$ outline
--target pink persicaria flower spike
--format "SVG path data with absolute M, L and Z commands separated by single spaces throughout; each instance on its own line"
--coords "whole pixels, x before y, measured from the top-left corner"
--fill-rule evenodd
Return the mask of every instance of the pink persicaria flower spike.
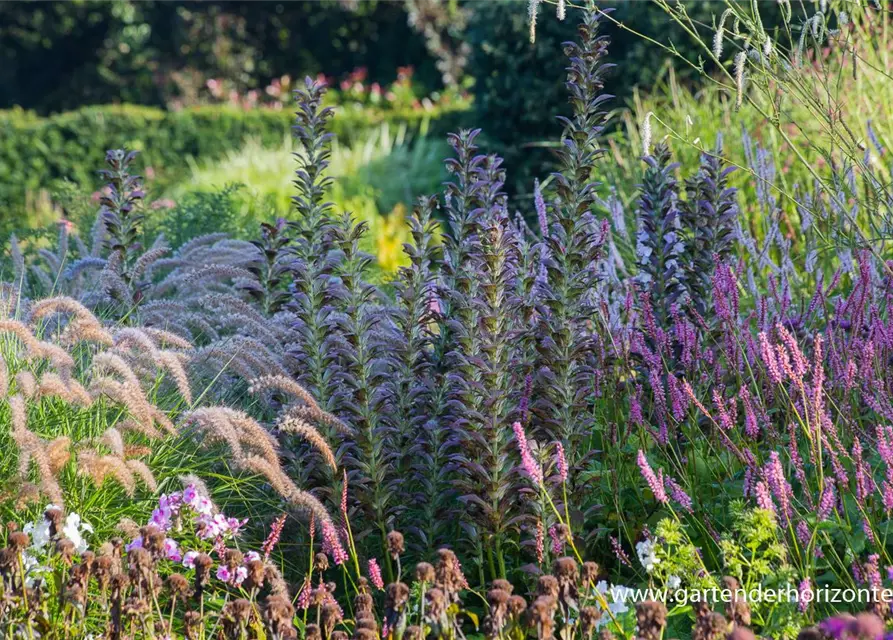
M 556 442 L 555 445 L 556 463 L 561 481 L 566 483 L 568 479 L 568 465 L 563 446 L 561 442 Z
M 774 384 L 780 384 L 782 380 L 782 371 L 772 346 L 769 342 L 766 332 L 759 332 L 758 337 L 761 355 L 767 371 L 768 376 Z
M 295 605 L 298 610 L 306 610 L 311 604 L 312 586 L 309 578 L 305 578 L 305 579 L 296 601 Z
M 552 542 L 552 551 L 554 555 L 559 556 L 563 554 L 564 542 L 558 532 L 557 527 L 553 525 L 550 527 L 548 532 Z
M 827 479 L 826 483 L 820 499 L 816 517 L 817 522 L 821 522 L 827 519 L 831 514 L 835 508 L 836 504 L 836 498 L 833 480 Z
M 693 513 L 693 504 L 691 498 L 675 480 L 668 476 L 664 476 L 664 484 L 670 496 L 681 508 L 690 513 Z
M 615 555 L 621 563 L 631 568 L 632 564 L 629 557 L 623 549 L 619 541 L 613 536 L 609 536 L 609 540 Z
M 341 543 L 337 532 L 331 522 L 327 522 L 323 524 L 323 550 L 330 555 L 336 565 L 341 565 L 349 558 Z
M 800 582 L 798 589 L 798 607 L 801 613 L 805 613 L 807 610 L 812 599 L 813 594 L 811 586 L 810 579 L 807 577 Z
M 639 449 L 637 459 L 637 463 L 640 469 L 642 475 L 652 492 L 656 500 L 663 504 L 667 504 L 669 500 L 665 490 L 661 479 L 654 472 L 651 468 L 647 460 L 643 451 Z
M 520 422 L 513 423 L 513 429 L 520 453 L 521 457 L 521 465 L 524 470 L 537 485 L 542 485 L 543 481 L 543 473 L 541 468 L 535 461 L 531 452 L 522 426 Z
M 372 557 L 368 562 L 369 577 L 372 583 L 377 589 L 382 590 L 384 589 L 384 582 L 382 576 L 381 570 L 376 559 Z
M 772 512 L 774 515 L 776 511 L 770 494 L 768 485 L 763 480 L 756 482 L 755 491 L 758 508 Z
M 809 366 L 809 362 L 800 349 L 796 340 L 790 332 L 781 324 L 777 324 L 776 328 L 780 336 L 790 355 L 791 370 L 794 375 L 790 376 L 796 380 L 801 380 L 808 370 Z
M 268 560 L 272 551 L 278 543 L 287 518 L 287 514 L 282 513 L 272 525 L 268 535 L 262 546 L 262 549 L 264 560 Z
M 536 539 L 535 541 L 536 545 L 536 550 L 537 560 L 539 564 L 542 564 L 544 560 L 545 548 L 545 533 L 542 521 L 537 521 Z

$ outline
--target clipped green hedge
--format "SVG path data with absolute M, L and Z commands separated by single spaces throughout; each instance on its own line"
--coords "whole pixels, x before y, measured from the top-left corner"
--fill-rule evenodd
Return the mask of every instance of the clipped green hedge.
M 204 106 L 175 112 L 135 105 L 90 106 L 44 118 L 22 110 L 0 111 L 0 209 L 2 217 L 21 210 L 27 195 L 52 186 L 55 181 L 66 179 L 91 190 L 100 186 L 96 171 L 102 167 L 106 149 L 124 147 L 141 151 L 141 167 L 152 167 L 155 183 L 161 186 L 182 178 L 192 159 L 214 159 L 242 146 L 247 139 L 259 139 L 266 145 L 278 145 L 290 130 L 293 120 L 292 112 L 261 109 L 243 110 L 228 106 Z M 348 109 L 337 112 L 332 129 L 339 139 L 348 142 L 370 128 L 388 122 L 426 131 L 432 135 L 442 135 L 458 126 L 463 112 L 456 107 L 439 111 L 379 111 Z

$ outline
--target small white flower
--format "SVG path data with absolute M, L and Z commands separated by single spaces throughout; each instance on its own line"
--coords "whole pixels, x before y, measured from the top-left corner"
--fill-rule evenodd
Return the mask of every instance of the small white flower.
M 23 532 L 28 534 L 31 539 L 31 548 L 37 550 L 41 550 L 46 547 L 50 540 L 50 521 L 44 518 L 42 518 L 35 523 L 28 523 L 23 528 Z
M 82 534 L 83 531 L 92 532 L 92 527 L 87 523 L 82 522 L 80 515 L 73 512 L 67 516 L 62 531 L 63 536 L 67 538 L 73 543 L 78 554 L 80 554 L 87 550 L 88 545 Z
M 654 543 L 649 540 L 647 540 L 637 543 L 636 548 L 637 554 L 640 562 L 648 573 L 651 573 L 654 569 L 656 565 L 660 563 L 660 559 L 656 555 Z
M 25 584 L 27 588 L 32 588 L 43 581 L 43 575 L 49 571 L 49 568 L 41 565 L 37 558 L 27 553 L 23 553 L 22 560 L 25 577 Z
M 677 576 L 673 575 L 668 577 L 667 581 L 667 585 L 669 589 L 673 589 L 674 590 L 678 588 L 681 584 L 681 579 Z

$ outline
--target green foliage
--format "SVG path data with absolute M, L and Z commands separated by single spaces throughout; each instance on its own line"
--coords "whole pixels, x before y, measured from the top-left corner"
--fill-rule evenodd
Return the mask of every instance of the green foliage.
M 72 181 L 86 190 L 92 190 L 96 184 L 95 167 L 101 165 L 107 149 L 124 148 L 141 151 L 141 160 L 147 174 L 147 190 L 157 193 L 179 180 L 195 159 L 214 160 L 242 147 L 249 139 L 255 139 L 264 147 L 279 145 L 292 122 L 292 116 L 289 112 L 260 109 L 246 110 L 229 107 L 208 106 L 170 112 L 148 107 L 126 106 L 89 107 L 45 118 L 18 110 L 0 113 L 0 206 L 7 212 L 21 212 L 29 193 L 49 188 L 56 182 L 64 179 Z M 369 130 L 384 123 L 404 124 L 412 131 L 424 126 L 434 136 L 454 126 L 460 112 L 450 108 L 442 113 L 422 110 L 398 111 L 352 110 L 337 120 L 333 130 L 348 144 Z M 4 217 L 0 232 L 8 234 L 10 221 Z
M 195 237 L 218 232 L 223 229 L 240 237 L 249 227 L 256 228 L 257 221 L 252 219 L 246 221 L 247 213 L 238 201 L 246 186 L 236 183 L 228 183 L 218 190 L 208 191 L 191 191 L 175 202 L 157 201 L 166 206 L 160 206 L 150 214 L 149 225 L 151 229 L 149 236 L 163 233 L 167 241 L 174 246 L 180 246 Z M 172 208 L 167 207 L 172 204 Z

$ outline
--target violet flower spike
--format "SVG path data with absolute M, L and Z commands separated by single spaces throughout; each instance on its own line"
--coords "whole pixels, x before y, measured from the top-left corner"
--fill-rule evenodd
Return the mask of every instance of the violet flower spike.
M 691 498 L 675 480 L 669 476 L 664 476 L 664 484 L 670 496 L 681 508 L 689 513 L 693 513 L 693 503 Z

